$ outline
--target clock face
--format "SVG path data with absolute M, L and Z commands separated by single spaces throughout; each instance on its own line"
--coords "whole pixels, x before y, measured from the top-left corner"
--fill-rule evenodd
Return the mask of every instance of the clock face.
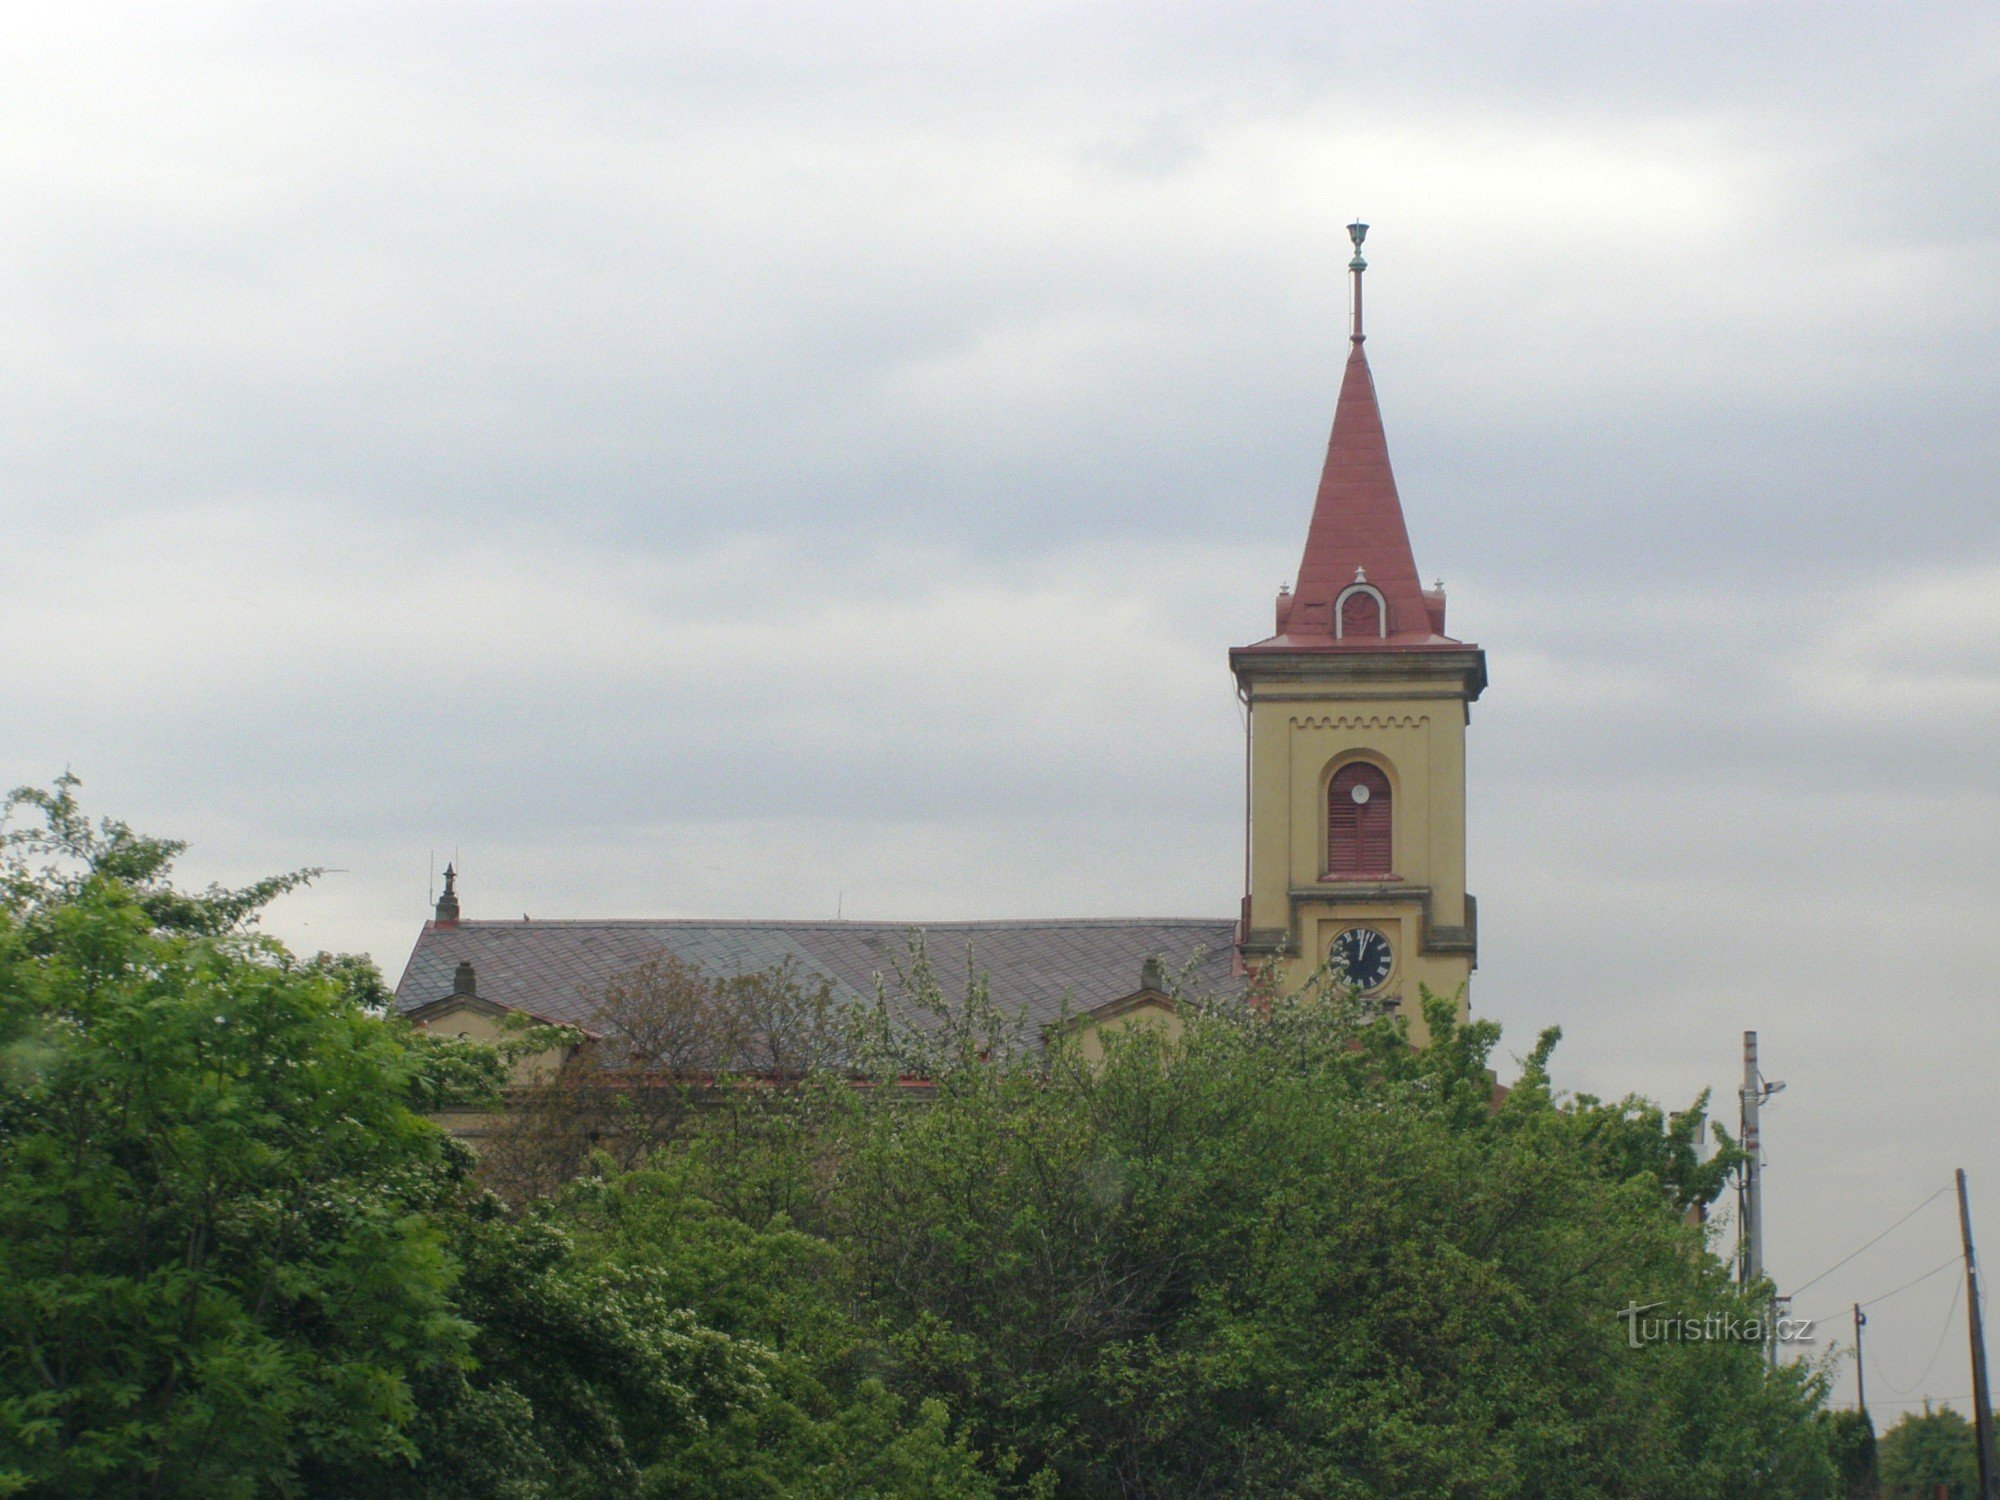
M 1385 982 L 1391 971 L 1393 956 L 1389 941 L 1382 933 L 1366 926 L 1345 929 L 1334 939 L 1328 958 L 1334 972 L 1361 991 L 1373 990 Z

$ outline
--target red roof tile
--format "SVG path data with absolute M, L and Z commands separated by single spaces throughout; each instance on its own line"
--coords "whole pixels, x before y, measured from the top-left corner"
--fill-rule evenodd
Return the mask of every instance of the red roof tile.
M 1443 595 L 1427 596 L 1418 574 L 1389 457 L 1378 400 L 1361 337 L 1354 338 L 1340 390 L 1331 435 L 1295 589 L 1288 600 L 1280 597 L 1278 634 L 1258 646 L 1270 649 L 1398 650 L 1459 644 L 1442 634 Z M 1342 592 L 1359 581 L 1374 586 L 1386 604 L 1386 634 L 1336 638 L 1336 617 Z

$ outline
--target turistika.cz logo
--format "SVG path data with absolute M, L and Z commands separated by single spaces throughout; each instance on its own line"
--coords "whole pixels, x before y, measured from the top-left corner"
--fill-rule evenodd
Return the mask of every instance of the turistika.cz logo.
M 1667 1314 L 1648 1316 L 1666 1305 L 1664 1301 L 1641 1305 L 1630 1305 L 1615 1314 L 1627 1323 L 1628 1346 L 1635 1349 L 1651 1343 L 1670 1342 L 1741 1342 L 1761 1345 L 1774 1340 L 1781 1343 L 1811 1343 L 1814 1338 L 1814 1319 L 1785 1315 L 1772 1317 L 1744 1316 L 1732 1313 L 1710 1313 L 1698 1318 Z

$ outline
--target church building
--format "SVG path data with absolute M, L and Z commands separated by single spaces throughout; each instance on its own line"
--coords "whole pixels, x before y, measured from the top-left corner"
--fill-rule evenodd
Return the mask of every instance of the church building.
M 1466 732 L 1470 707 L 1487 682 L 1482 650 L 1447 636 L 1444 591 L 1423 586 L 1412 552 L 1363 339 L 1361 248 L 1367 225 L 1353 224 L 1351 344 L 1295 584 L 1278 594 L 1272 635 L 1228 652 L 1239 697 L 1247 709 L 1245 891 L 1237 917 L 950 922 L 464 919 L 452 870 L 432 920 L 425 922 L 396 989 L 396 1008 L 416 1023 L 475 1037 L 493 1036 L 507 1011 L 587 1028 L 606 983 L 664 953 L 721 977 L 793 961 L 804 978 L 827 981 L 841 1001 L 873 1001 L 878 975 L 892 974 L 917 932 L 947 982 L 970 957 L 998 1004 L 1044 1026 L 1118 1027 L 1147 1014 L 1170 1015 L 1172 974 L 1209 993 L 1241 992 L 1257 976 L 1287 991 L 1328 961 L 1378 1007 L 1403 1013 L 1420 1039 L 1419 985 L 1456 1000 L 1463 1015 L 1477 947 L 1476 903 L 1466 889 Z

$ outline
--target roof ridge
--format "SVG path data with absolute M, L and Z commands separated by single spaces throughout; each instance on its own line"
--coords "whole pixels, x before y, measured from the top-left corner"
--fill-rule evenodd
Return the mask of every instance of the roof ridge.
M 1200 926 L 1231 925 L 1235 919 L 1226 916 L 1204 917 L 1093 917 L 990 919 L 842 919 L 610 918 L 463 919 L 446 929 L 426 924 L 434 930 L 498 929 L 520 931 L 541 928 L 658 928 L 662 927 L 815 930 L 977 928 L 994 930 L 1060 927 Z

